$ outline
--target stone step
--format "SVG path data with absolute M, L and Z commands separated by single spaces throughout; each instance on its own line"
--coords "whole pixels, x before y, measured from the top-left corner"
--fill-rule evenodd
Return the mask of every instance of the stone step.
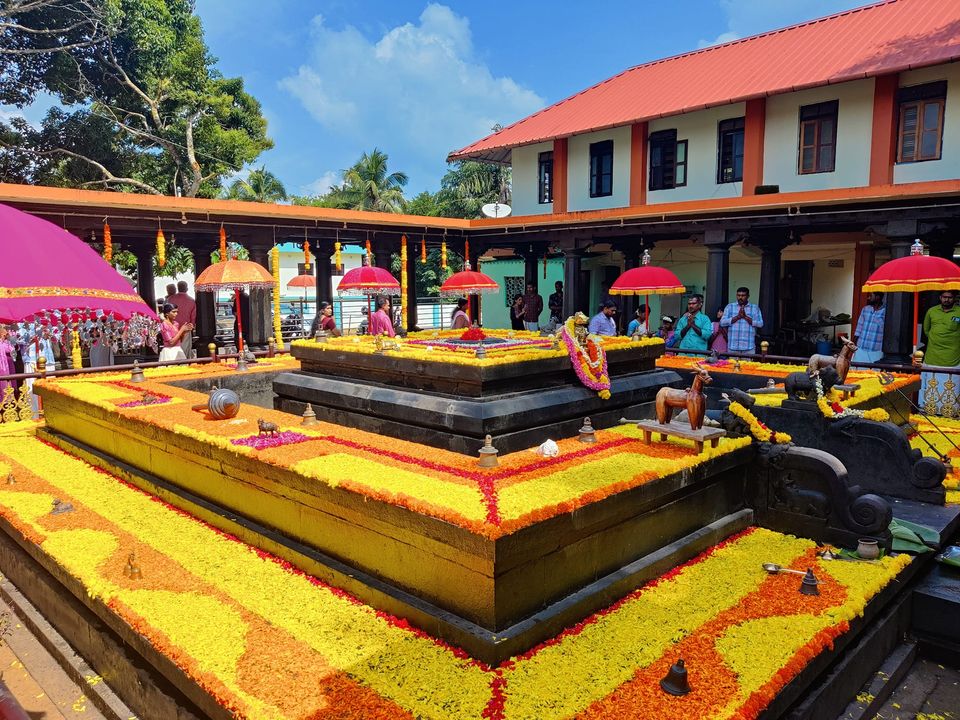
M 912 668 L 917 658 L 917 644 L 912 642 L 903 642 L 896 648 L 863 686 L 855 698 L 838 718 L 838 720 L 869 720 L 876 717 L 877 713 Z
M 911 620 L 911 632 L 924 644 L 960 654 L 960 584 L 960 569 L 937 564 L 918 584 L 913 591 Z

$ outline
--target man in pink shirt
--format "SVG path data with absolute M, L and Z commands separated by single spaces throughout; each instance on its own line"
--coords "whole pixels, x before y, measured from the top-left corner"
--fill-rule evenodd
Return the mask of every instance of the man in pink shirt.
M 373 336 L 385 334 L 390 337 L 395 337 L 395 332 L 389 312 L 389 298 L 382 296 L 378 296 L 376 303 L 377 309 L 370 318 L 369 325 L 369 334 Z
M 187 294 L 188 284 L 184 281 L 178 281 L 177 286 L 178 292 L 168 298 L 169 302 L 178 308 L 178 320 L 182 326 L 188 323 L 194 328 L 196 324 L 196 301 Z M 194 358 L 192 347 L 192 332 L 188 332 L 183 337 L 181 345 L 185 355 L 189 359 Z

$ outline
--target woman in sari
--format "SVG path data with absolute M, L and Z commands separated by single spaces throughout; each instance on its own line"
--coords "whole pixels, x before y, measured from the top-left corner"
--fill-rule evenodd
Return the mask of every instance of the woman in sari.
M 9 332 L 6 326 L 0 325 L 0 376 L 2 376 L 14 374 L 14 347 L 9 338 Z M 7 388 L 13 386 L 12 381 L 0 380 L 0 400 L 2 400 Z
M 177 306 L 167 303 L 161 308 L 164 319 L 161 325 L 161 333 L 163 345 L 159 358 L 160 362 L 187 359 L 182 347 L 183 337 L 193 329 L 192 323 L 185 323 L 182 327 L 176 321 L 178 310 Z

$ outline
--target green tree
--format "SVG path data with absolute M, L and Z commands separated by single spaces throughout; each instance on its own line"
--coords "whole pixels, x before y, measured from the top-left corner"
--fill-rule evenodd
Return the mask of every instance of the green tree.
M 494 164 L 471 161 L 461 161 L 451 166 L 441 181 L 441 189 L 436 195 L 436 203 L 439 209 L 439 215 L 446 217 L 473 218 L 482 217 L 481 208 L 484 204 L 495 202 L 509 204 L 511 199 L 511 175 L 509 167 Z
M 40 180 L 67 186 L 115 188 L 135 192 L 213 197 L 218 194 L 222 178 L 256 159 L 271 144 L 259 103 L 244 90 L 242 78 L 223 78 L 205 44 L 201 23 L 193 11 L 193 0 L 12 0 L 7 0 L 6 15 L 0 15 L 0 33 L 20 54 L 0 54 L 0 95 L 25 105 L 42 89 L 58 95 L 65 107 L 50 110 L 39 132 L 11 125 L 0 129 L 0 139 L 7 153 L 28 151 L 39 160 L 34 175 Z M 53 13 L 68 13 L 60 18 L 63 41 L 59 45 L 43 33 Z
M 288 196 L 285 188 L 281 181 L 272 173 L 263 167 L 251 171 L 246 179 L 237 179 L 232 183 L 224 194 L 224 198 L 248 201 L 253 201 L 265 203 L 275 203 L 282 200 L 287 200 Z
M 334 187 L 324 196 L 317 199 L 320 206 L 355 210 L 396 213 L 403 211 L 405 204 L 403 189 L 408 181 L 407 175 L 402 172 L 390 172 L 388 168 L 388 155 L 375 147 L 369 154 L 365 152 L 355 164 L 343 172 L 343 184 Z

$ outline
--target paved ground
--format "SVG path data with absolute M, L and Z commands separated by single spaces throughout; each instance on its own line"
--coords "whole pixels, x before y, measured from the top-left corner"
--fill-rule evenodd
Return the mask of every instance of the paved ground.
M 3 681 L 32 720 L 104 720 L 104 716 L 88 699 L 83 688 L 71 680 L 56 661 L 27 628 L 23 626 L 7 605 L 0 600 L 0 618 L 7 618 L 8 630 L 0 647 L 0 669 Z M 88 676 L 85 681 L 92 685 L 103 681 L 97 676 Z
M 879 720 L 960 720 L 960 672 L 956 669 L 941 665 L 933 661 L 921 658 L 916 661 L 904 679 L 874 717 Z

